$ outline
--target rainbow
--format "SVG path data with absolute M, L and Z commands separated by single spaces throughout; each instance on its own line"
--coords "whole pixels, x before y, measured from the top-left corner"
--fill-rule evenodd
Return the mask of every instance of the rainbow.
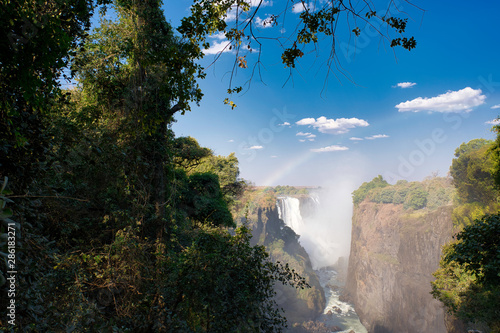
M 304 163 L 317 153 L 311 152 L 308 148 L 304 153 L 300 154 L 293 158 L 284 166 L 280 168 L 274 172 L 265 179 L 261 185 L 268 186 L 272 186 L 277 185 L 279 180 L 288 175 L 292 173 L 293 170 L 299 166 Z

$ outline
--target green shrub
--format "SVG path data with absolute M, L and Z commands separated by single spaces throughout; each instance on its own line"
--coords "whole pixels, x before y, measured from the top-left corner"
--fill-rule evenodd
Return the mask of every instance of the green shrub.
M 422 186 L 414 186 L 409 192 L 406 197 L 404 204 L 403 204 L 405 209 L 407 209 L 411 208 L 416 210 L 419 209 L 426 207 L 427 203 L 427 199 L 429 194 L 428 192 L 424 190 Z
M 379 188 L 375 188 L 369 191 L 368 196 L 367 196 L 370 201 L 378 203 L 392 203 L 395 192 L 395 189 L 391 186 L 387 186 L 389 187 Z
M 410 189 L 409 187 L 405 186 L 406 187 L 401 187 L 396 190 L 393 197 L 393 203 L 396 204 L 403 204 Z M 396 186 L 400 187 L 397 185 L 396 185 Z
M 394 187 L 390 186 L 392 187 L 386 187 L 381 190 L 380 195 L 380 202 L 383 203 L 393 203 L 393 199 L 396 191 L 395 191 Z
M 354 204 L 356 205 L 362 202 L 368 195 L 370 191 L 371 190 L 377 188 L 382 188 L 390 185 L 385 181 L 381 175 L 376 176 L 373 180 L 369 182 L 365 182 L 356 190 L 352 193 L 353 199 Z

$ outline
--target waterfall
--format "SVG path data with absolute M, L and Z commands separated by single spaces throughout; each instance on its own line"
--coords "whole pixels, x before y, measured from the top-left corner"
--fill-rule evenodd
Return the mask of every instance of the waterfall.
M 338 332 L 348 333 L 353 331 L 357 333 L 366 333 L 367 331 L 359 321 L 353 306 L 340 300 L 340 292 L 344 282 L 337 272 L 330 267 L 334 265 L 339 266 L 338 258 L 347 256 L 341 249 L 349 248 L 350 238 L 346 241 L 344 236 L 343 242 L 334 236 L 345 235 L 346 231 L 342 232 L 341 222 L 346 221 L 350 224 L 350 215 L 347 217 L 339 213 L 343 203 L 339 200 L 326 200 L 317 193 L 311 193 L 309 197 L 296 198 L 287 196 L 278 197 L 276 202 L 279 218 L 283 220 L 286 226 L 290 227 L 296 234 L 300 235 L 299 241 L 309 255 L 313 267 L 325 292 L 327 303 L 323 313 L 318 320 L 324 322 L 330 326 L 337 326 L 343 330 Z M 324 202 L 324 206 L 320 205 Z
M 290 197 L 278 197 L 277 207 L 278 207 L 279 218 L 283 220 L 286 225 L 292 229 L 295 233 L 299 235 L 303 232 L 304 228 L 304 221 L 303 221 L 300 209 L 300 201 L 298 198 Z

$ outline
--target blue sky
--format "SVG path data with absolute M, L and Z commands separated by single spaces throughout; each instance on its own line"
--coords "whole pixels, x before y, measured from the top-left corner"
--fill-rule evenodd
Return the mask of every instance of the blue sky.
M 347 36 L 340 35 L 337 50 L 340 63 L 352 81 L 336 71 L 325 80 L 325 61 L 329 51 L 327 42 L 318 50 L 308 49 L 285 87 L 288 74 L 281 62 L 279 50 L 272 42 L 263 46 L 262 53 L 262 81 L 255 75 L 250 88 L 232 99 L 238 106 L 234 110 L 223 104 L 228 86 L 228 72 L 234 60 L 234 53 L 223 53 L 218 61 L 207 69 L 207 78 L 199 82 L 205 95 L 200 107 L 193 105 L 191 112 L 178 117 L 173 129 L 178 136 L 191 136 L 220 156 L 235 152 L 240 162 L 241 177 L 260 185 L 308 185 L 331 186 L 348 183 L 352 189 L 380 174 L 392 184 L 399 179 L 420 180 L 434 173 L 444 177 L 448 172 L 454 151 L 461 143 L 477 138 L 494 139 L 490 122 L 500 114 L 499 20 L 500 2 L 486 1 L 472 5 L 469 1 L 414 1 L 425 13 L 401 2 L 400 7 L 411 15 L 406 32 L 417 39 L 417 48 L 409 52 L 400 48 L 393 50 L 372 34 L 364 33 L 347 49 Z M 166 18 L 177 27 L 181 18 L 189 13 L 190 0 L 164 2 Z M 284 2 L 276 0 L 262 8 L 259 17 L 264 19 Z M 251 72 L 251 68 L 238 70 L 237 83 L 245 83 Z M 264 35 L 279 35 L 282 26 L 258 30 Z M 291 25 L 299 15 L 290 11 L 286 21 Z M 254 51 L 246 57 L 250 67 L 258 56 Z M 202 63 L 207 66 L 214 60 L 214 54 L 207 54 Z M 223 41 L 213 37 L 214 44 Z

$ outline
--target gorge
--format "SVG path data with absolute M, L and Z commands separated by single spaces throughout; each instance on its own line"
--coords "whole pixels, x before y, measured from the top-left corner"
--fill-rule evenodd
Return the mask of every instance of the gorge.
M 300 244 L 304 247 L 312 262 L 314 271 L 318 278 L 325 294 L 326 302 L 322 314 L 317 317 L 317 321 L 325 323 L 327 327 L 335 328 L 335 332 L 350 332 L 367 333 L 366 329 L 361 323 L 352 305 L 341 300 L 341 292 L 344 286 L 347 270 L 346 253 L 349 246 L 349 230 L 341 225 L 342 221 L 331 221 L 334 215 L 339 216 L 339 212 L 345 211 L 351 207 L 338 207 L 338 202 L 332 206 L 328 199 L 328 191 L 324 190 L 311 190 L 308 196 L 281 196 L 277 197 L 277 207 L 280 219 L 298 235 Z
M 402 182 L 392 186 L 388 185 L 384 191 L 410 197 L 415 189 L 424 188 L 427 194 L 425 206 L 416 209 L 402 203 L 382 202 L 373 196 L 364 198 L 360 203 L 346 206 L 352 211 L 352 229 L 345 228 L 346 220 L 350 227 L 351 216 L 342 216 L 343 222 L 338 221 L 338 211 L 347 209 L 330 202 L 322 202 L 321 196 L 328 197 L 325 190 L 311 190 L 309 196 L 277 196 L 276 208 L 280 219 L 298 235 L 298 241 L 307 253 L 326 295 L 325 309 L 318 319 L 328 325 L 337 327 L 345 331 L 382 333 L 397 332 L 460 332 L 464 329 L 445 316 L 442 304 L 430 295 L 432 274 L 438 267 L 442 245 L 451 240 L 453 232 L 451 196 L 452 188 L 449 180 L 439 178 L 420 182 Z

